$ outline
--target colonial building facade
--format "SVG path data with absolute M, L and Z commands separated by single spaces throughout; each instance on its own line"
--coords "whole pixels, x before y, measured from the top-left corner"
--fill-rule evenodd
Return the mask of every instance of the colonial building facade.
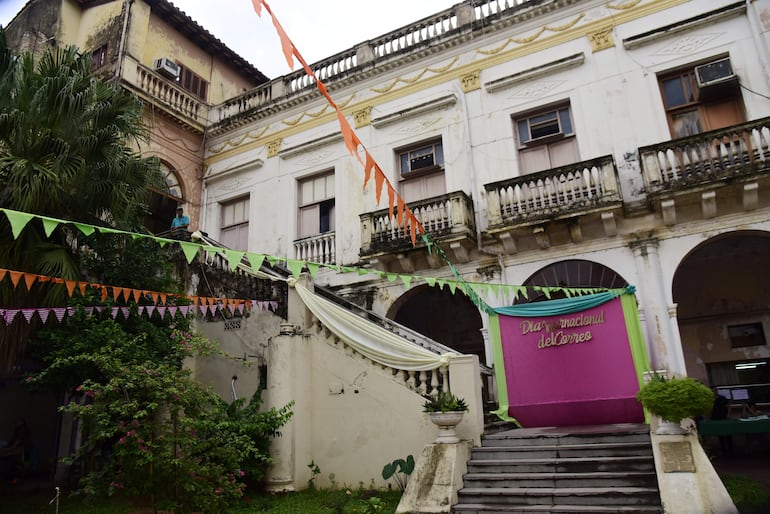
M 483 298 L 494 307 L 521 301 L 508 286 L 617 287 L 634 284 L 652 368 L 697 377 L 710 385 L 746 389 L 759 401 L 768 401 L 770 354 L 765 335 L 770 329 L 768 278 L 762 267 L 770 255 L 770 201 L 767 172 L 770 157 L 769 2 L 719 0 L 538 1 L 466 0 L 440 13 L 365 42 L 312 66 L 388 178 L 467 282 L 489 285 Z M 340 273 L 322 268 L 315 281 L 367 308 L 491 365 L 486 316 L 463 295 L 425 283 L 454 277 L 447 265 L 420 242 L 415 246 L 390 218 L 386 202 L 376 204 L 373 181 L 363 188 L 364 168 L 346 149 L 334 111 L 301 69 L 215 106 L 206 149 L 201 225 L 216 239 L 234 248 L 320 263 L 360 267 L 419 277 L 409 284 L 372 274 Z

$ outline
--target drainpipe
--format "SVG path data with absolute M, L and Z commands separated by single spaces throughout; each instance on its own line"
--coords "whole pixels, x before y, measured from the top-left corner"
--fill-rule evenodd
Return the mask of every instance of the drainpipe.
M 121 74 L 123 58 L 125 51 L 125 42 L 127 31 L 131 5 L 134 0 L 124 0 L 123 7 L 123 23 L 119 43 L 117 59 L 114 73 L 111 81 L 115 81 L 119 79 Z

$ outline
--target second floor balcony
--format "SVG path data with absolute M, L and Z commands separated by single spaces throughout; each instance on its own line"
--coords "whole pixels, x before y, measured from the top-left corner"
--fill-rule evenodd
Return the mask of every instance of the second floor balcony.
M 581 238 L 579 219 L 591 215 L 598 216 L 607 234 L 614 235 L 615 231 L 614 212 L 622 207 L 622 199 L 616 167 L 611 155 L 492 183 L 485 185 L 488 211 L 488 234 L 500 242 L 508 254 L 517 252 L 515 239 L 525 234 L 530 235 L 534 234 L 540 247 L 548 247 L 548 235 L 544 232 L 543 225 L 550 222 L 563 221 L 568 223 L 570 236 L 574 242 Z
M 719 212 L 729 212 L 739 205 L 745 210 L 757 209 L 760 201 L 759 182 L 767 181 L 770 168 L 770 117 L 644 147 L 639 149 L 646 194 L 651 205 L 662 213 L 664 224 L 669 225 L 677 224 L 677 209 L 681 220 L 688 211 L 686 205 L 700 204 L 700 215 L 706 218 L 715 217 Z M 737 198 L 740 202 L 731 202 L 729 198 Z
M 470 261 L 469 250 L 475 246 L 476 236 L 473 205 L 471 198 L 462 191 L 458 191 L 418 201 L 411 202 L 409 206 L 423 226 L 426 233 L 448 253 L 453 262 L 463 263 Z M 409 272 L 422 266 L 421 258 L 427 259 L 427 265 L 434 268 L 443 265 L 435 252 L 426 256 L 427 252 L 411 252 L 413 248 L 424 248 L 424 244 L 418 239 L 418 245 L 413 247 L 410 232 L 389 216 L 389 208 L 360 215 L 361 225 L 361 258 L 389 269 L 391 263 L 397 261 L 402 271 Z

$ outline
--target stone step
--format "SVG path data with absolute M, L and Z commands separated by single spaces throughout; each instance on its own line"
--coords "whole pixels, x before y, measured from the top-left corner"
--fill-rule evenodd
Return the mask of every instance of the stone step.
M 658 506 L 660 499 L 657 488 L 632 487 L 596 487 L 556 488 L 464 488 L 457 493 L 461 503 L 511 505 L 515 506 L 528 505 L 582 505 L 597 506 L 625 505 L 634 506 L 640 505 L 649 506 Z
M 491 446 L 521 446 L 530 445 L 534 446 L 555 445 L 587 445 L 607 443 L 626 443 L 631 442 L 650 443 L 649 431 L 637 431 L 625 433 L 619 432 L 594 433 L 590 434 L 565 434 L 561 433 L 532 435 L 531 431 L 523 430 L 510 430 L 487 435 L 482 438 L 482 447 Z
M 510 487 L 514 488 L 535 487 L 646 487 L 653 488 L 657 486 L 657 475 L 652 471 L 632 472 L 624 471 L 620 472 L 557 473 L 467 473 L 463 478 L 463 486 L 469 488 L 497 488 Z
M 662 509 L 658 506 L 631 506 L 613 505 L 609 506 L 595 505 L 525 505 L 521 506 L 476 504 L 456 504 L 452 509 L 452 513 L 465 514 L 479 514 L 494 513 L 517 514 L 602 514 L 606 513 L 627 514 L 662 514 Z
M 619 472 L 642 471 L 654 471 L 654 459 L 652 455 L 646 456 L 611 457 L 569 458 L 519 459 L 477 459 L 474 452 L 467 464 L 467 473 L 547 473 L 564 472 L 569 473 L 592 472 Z
M 642 442 L 599 443 L 587 445 L 534 445 L 512 446 L 484 446 L 473 449 L 473 459 L 511 459 L 554 458 L 618 456 L 647 456 L 653 454 L 649 441 Z

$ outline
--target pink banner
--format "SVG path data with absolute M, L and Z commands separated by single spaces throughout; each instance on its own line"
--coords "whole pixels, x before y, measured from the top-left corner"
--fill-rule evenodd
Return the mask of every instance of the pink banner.
M 508 391 L 509 415 L 517 419 L 524 427 L 586 425 L 643 421 L 643 411 L 635 396 L 639 386 L 632 358 L 630 346 L 620 299 L 618 298 L 594 308 L 571 314 L 540 317 L 525 317 L 499 316 L 502 347 Z

